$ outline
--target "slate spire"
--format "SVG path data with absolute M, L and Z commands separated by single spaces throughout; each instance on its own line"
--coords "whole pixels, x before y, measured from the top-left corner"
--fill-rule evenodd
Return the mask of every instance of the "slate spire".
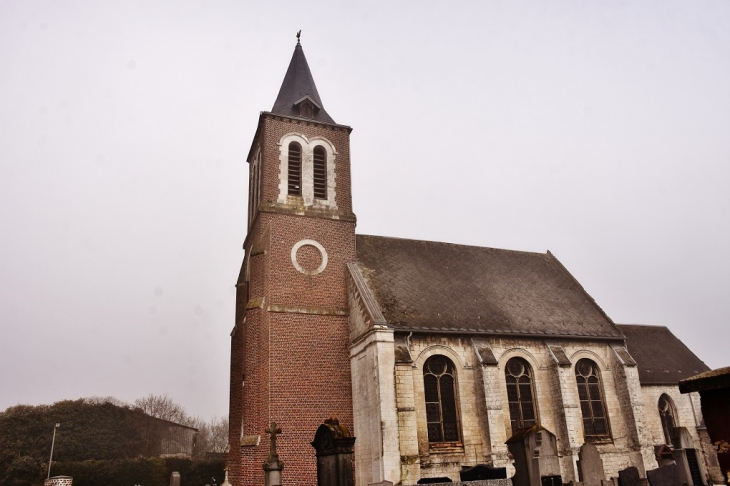
M 288 116 L 308 118 L 318 121 L 335 124 L 335 122 L 324 109 L 300 42 L 298 32 L 297 37 L 298 41 L 278 95 L 271 112 Z

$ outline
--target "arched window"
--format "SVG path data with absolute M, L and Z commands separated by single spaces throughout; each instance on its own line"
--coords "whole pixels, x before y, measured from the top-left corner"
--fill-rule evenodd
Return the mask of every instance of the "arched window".
M 251 163 L 250 168 L 249 209 L 249 224 L 251 224 L 260 199 L 260 179 L 261 157 L 260 149 L 256 154 Z
M 447 358 L 440 355 L 431 356 L 425 363 L 423 369 L 428 435 L 429 442 L 459 442 L 459 431 L 458 416 L 456 406 L 455 379 L 454 364 Z
M 327 199 L 327 161 L 325 149 L 321 146 L 317 145 L 313 151 L 313 183 L 314 199 Z
M 585 438 L 606 438 L 609 436 L 608 425 L 606 414 L 606 409 L 603 398 L 603 391 L 598 366 L 592 361 L 588 359 L 582 359 L 577 362 L 575 369 L 579 397 L 583 419 L 584 431 Z
M 302 153 L 302 149 L 300 144 L 296 142 L 292 142 L 289 144 L 288 157 L 288 194 L 294 196 L 301 196 Z
M 677 425 L 676 420 L 676 415 L 674 405 L 670 397 L 665 394 L 662 394 L 659 399 L 658 404 L 659 413 L 660 417 L 666 445 L 675 445 L 675 429 Z
M 512 432 L 513 433 L 519 429 L 533 426 L 536 422 L 536 417 L 534 399 L 532 371 L 528 363 L 523 358 L 512 358 L 507 363 L 505 369 L 506 382 Z

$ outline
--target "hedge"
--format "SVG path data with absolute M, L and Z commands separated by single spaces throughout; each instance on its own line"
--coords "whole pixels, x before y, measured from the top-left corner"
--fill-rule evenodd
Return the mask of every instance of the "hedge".
M 64 475 L 73 477 L 73 486 L 168 486 L 173 471 L 179 472 L 181 476 L 181 486 L 202 486 L 212 483 L 214 477 L 216 484 L 222 483 L 224 476 L 225 461 L 221 460 L 177 458 L 139 458 L 122 460 L 93 460 L 70 462 L 53 462 L 52 476 Z

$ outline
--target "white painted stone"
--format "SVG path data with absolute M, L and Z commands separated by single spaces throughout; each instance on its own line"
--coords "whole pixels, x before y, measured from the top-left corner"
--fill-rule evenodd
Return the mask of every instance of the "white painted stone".
M 292 132 L 283 136 L 279 143 L 279 193 L 277 203 L 286 204 L 290 202 L 288 194 L 288 147 L 291 142 L 298 142 L 302 148 L 301 196 L 305 206 L 311 206 L 318 208 L 337 209 L 336 198 L 336 177 L 335 164 L 337 153 L 334 145 L 326 138 L 319 136 L 308 138 L 302 134 Z M 327 200 L 314 199 L 313 170 L 313 150 L 318 145 L 323 147 L 327 155 Z
M 557 435 L 561 469 L 564 480 L 577 480 L 576 459 L 581 445 L 585 442 L 574 367 L 579 358 L 589 358 L 599 366 L 611 436 L 610 440 L 597 444 L 607 477 L 617 476 L 619 470 L 635 465 L 641 471 L 656 467 L 653 451 L 657 433 L 661 434 L 656 403 L 660 394 L 665 391 L 674 399 L 682 422 L 698 420 L 699 403 L 692 411 L 692 397 L 679 394 L 677 387 L 664 387 L 657 391 L 639 384 L 637 367 L 629 367 L 619 361 L 608 343 L 587 341 L 550 341 L 562 347 L 573 364 L 569 367 L 558 367 L 543 340 L 505 337 L 488 339 L 489 344 L 497 360 L 498 365 L 482 365 L 477 359 L 470 339 L 457 336 L 413 335 L 410 339 L 410 351 L 414 360 L 413 364 L 399 363 L 391 368 L 397 414 L 399 455 L 403 458 L 400 465 L 400 479 L 413 485 L 419 478 L 446 476 L 458 481 L 460 468 L 487 462 L 513 472 L 504 443 L 511 433 L 504 367 L 509 358 L 519 356 L 526 360 L 533 370 L 538 415 L 541 425 Z M 461 442 L 457 447 L 442 449 L 432 447 L 428 441 L 423 383 L 423 363 L 436 353 L 449 357 L 456 367 L 457 406 L 460 424 Z M 691 427 L 700 461 L 704 457 L 695 428 Z M 353 387 L 356 372 L 353 363 Z
M 294 267 L 301 273 L 308 275 L 316 275 L 322 272 L 326 268 L 328 261 L 328 255 L 324 247 L 317 241 L 309 239 L 304 239 L 294 244 L 291 251 L 291 260 Z M 301 266 L 297 259 L 297 251 L 304 246 L 311 246 L 315 248 L 319 251 L 321 258 L 321 262 L 317 269 L 306 269 Z
M 398 420 L 396 409 L 394 374 L 395 365 L 393 331 L 386 329 L 373 329 L 350 347 L 353 398 L 354 433 L 356 438 L 355 449 L 355 462 L 356 484 L 370 484 L 385 481 L 390 481 L 396 484 L 400 482 L 400 464 Z

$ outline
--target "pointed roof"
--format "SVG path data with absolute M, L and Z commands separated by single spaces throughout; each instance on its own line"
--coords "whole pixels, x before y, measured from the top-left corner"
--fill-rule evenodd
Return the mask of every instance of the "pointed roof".
M 298 41 L 278 95 L 271 112 L 287 116 L 300 117 L 300 112 L 297 105 L 307 99 L 314 105 L 312 120 L 335 124 L 335 122 L 325 110 L 323 106 L 301 45 Z

